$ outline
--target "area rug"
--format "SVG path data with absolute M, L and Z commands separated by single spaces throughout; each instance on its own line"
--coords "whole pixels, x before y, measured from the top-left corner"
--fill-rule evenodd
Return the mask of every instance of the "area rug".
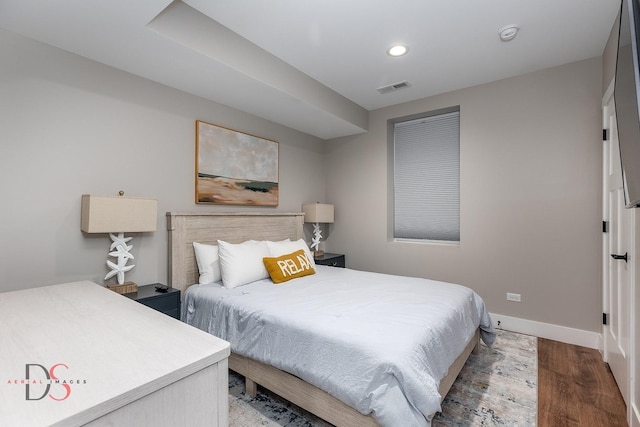
M 472 354 L 451 389 L 442 405 L 442 411 L 434 417 L 432 425 L 437 427 L 464 426 L 535 426 L 537 411 L 537 341 L 535 337 L 499 330 L 493 347 L 489 348 L 482 344 L 479 355 Z M 259 386 L 257 395 L 254 399 L 244 393 L 244 378 L 230 371 L 229 381 L 230 427 L 278 426 L 297 427 L 330 427 L 331 425 Z

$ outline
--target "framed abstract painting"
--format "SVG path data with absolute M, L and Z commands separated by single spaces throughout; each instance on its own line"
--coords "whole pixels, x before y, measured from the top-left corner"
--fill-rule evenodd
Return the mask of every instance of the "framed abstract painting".
M 260 206 L 278 206 L 279 154 L 279 146 L 277 142 L 197 120 L 196 125 L 196 203 L 201 204 L 245 205 Z

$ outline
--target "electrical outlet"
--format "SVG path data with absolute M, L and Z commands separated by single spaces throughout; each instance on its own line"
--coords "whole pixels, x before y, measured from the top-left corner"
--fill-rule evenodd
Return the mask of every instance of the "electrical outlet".
M 511 293 L 507 293 L 506 295 L 506 299 L 509 301 L 516 302 L 521 302 L 521 294 Z

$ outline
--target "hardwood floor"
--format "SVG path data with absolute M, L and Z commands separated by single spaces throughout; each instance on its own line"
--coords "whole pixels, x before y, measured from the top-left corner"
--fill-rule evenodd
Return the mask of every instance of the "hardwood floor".
M 596 350 L 539 338 L 538 343 L 538 427 L 591 426 L 605 426 L 609 427 L 626 426 L 626 406 L 607 364 L 602 361 L 601 354 Z

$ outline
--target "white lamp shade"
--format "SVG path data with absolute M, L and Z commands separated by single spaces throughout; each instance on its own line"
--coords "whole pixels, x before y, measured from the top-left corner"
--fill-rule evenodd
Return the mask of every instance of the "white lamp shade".
M 311 204 L 302 204 L 302 210 L 305 215 L 303 220 L 308 223 L 334 223 L 334 206 L 330 204 L 315 203 Z
M 145 232 L 157 231 L 157 200 L 153 199 L 136 198 L 120 196 L 102 196 L 82 195 L 81 230 L 87 233 Z

